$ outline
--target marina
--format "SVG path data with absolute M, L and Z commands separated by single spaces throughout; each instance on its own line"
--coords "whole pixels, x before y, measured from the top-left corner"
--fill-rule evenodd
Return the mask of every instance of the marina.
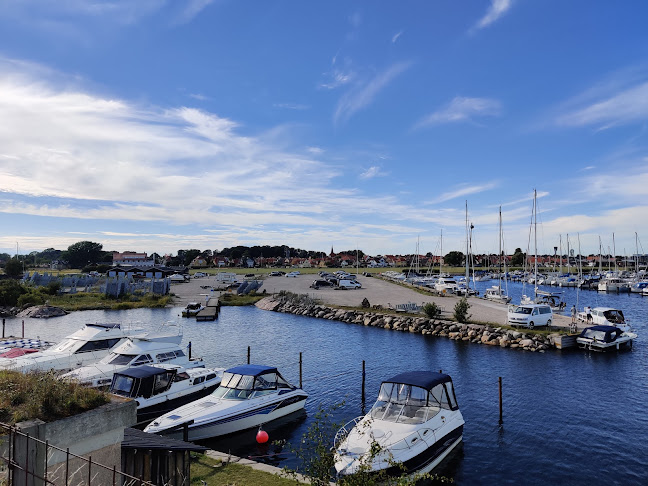
M 640 484 L 648 480 L 648 458 L 636 453 L 636 444 L 648 441 L 648 422 L 644 415 L 648 353 L 640 337 L 631 351 L 602 354 L 575 349 L 537 353 L 515 352 L 497 347 L 486 346 L 307 317 L 263 311 L 253 307 L 223 307 L 218 322 L 200 322 L 179 318 L 182 307 L 163 309 L 138 309 L 126 311 L 84 311 L 49 320 L 25 319 L 25 334 L 56 342 L 88 322 L 119 322 L 151 330 L 168 321 L 184 321 L 184 339 L 192 341 L 195 355 L 203 356 L 207 367 L 232 367 L 246 363 L 249 345 L 252 363 L 270 363 L 280 369 L 288 382 L 299 383 L 299 355 L 303 352 L 303 388 L 309 396 L 304 412 L 264 428 L 270 435 L 270 442 L 284 440 L 295 445 L 310 426 L 318 409 L 339 405 L 333 412 L 334 422 L 345 423 L 370 409 L 382 381 L 406 370 L 441 370 L 452 377 L 459 405 L 465 420 L 462 444 L 434 471 L 453 478 L 459 484 L 500 484 L 507 481 L 529 484 L 565 483 L 574 484 L 613 483 Z M 287 447 L 275 444 L 258 446 L 252 432 L 198 442 L 211 448 L 279 466 L 297 466 Z M 621 309 L 641 337 L 648 331 L 645 320 L 647 300 L 638 295 L 580 292 L 579 306 L 607 306 Z M 602 416 L 621 405 L 624 411 L 603 425 L 582 420 L 587 416 Z M 498 377 L 503 380 L 503 425 L 498 422 Z M 21 319 L 6 319 L 7 333 L 21 335 Z M 514 303 L 524 292 L 522 284 L 508 283 Z M 366 398 L 361 401 L 362 361 L 366 361 Z M 568 304 L 575 302 L 576 288 L 563 291 Z M 360 290 L 344 291 L 345 297 Z

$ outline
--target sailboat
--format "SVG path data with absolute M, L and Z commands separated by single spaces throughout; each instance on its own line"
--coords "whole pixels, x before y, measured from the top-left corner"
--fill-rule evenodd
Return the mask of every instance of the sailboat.
M 538 290 L 537 277 L 538 273 L 537 268 L 537 193 L 534 188 L 534 196 L 532 208 L 532 212 L 531 225 L 533 229 L 534 237 L 534 275 L 533 279 L 534 285 L 534 294 L 533 298 L 528 297 L 527 295 L 523 294 L 521 298 L 521 304 L 531 304 L 536 303 L 538 296 Z M 562 266 L 562 248 L 561 250 L 561 268 Z
M 498 279 L 498 286 L 494 286 L 485 290 L 485 298 L 492 301 L 504 303 L 509 303 L 512 299 L 502 289 L 502 271 L 501 267 L 502 255 L 502 241 L 503 237 L 502 228 L 502 224 L 501 205 L 499 211 L 499 247 L 498 260 L 499 264 Z M 505 256 L 503 260 L 506 260 Z M 506 266 L 505 271 L 506 273 Z

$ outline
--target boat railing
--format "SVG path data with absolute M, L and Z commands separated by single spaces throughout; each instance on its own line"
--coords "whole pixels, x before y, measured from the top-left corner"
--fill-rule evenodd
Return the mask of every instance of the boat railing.
M 350 432 L 365 416 L 358 416 L 345 424 L 339 429 L 335 436 L 334 441 L 334 448 L 338 448 L 342 442 L 346 439 Z
M 426 440 L 431 438 L 434 442 L 434 430 L 429 428 L 424 428 L 418 430 L 414 432 L 408 436 L 393 443 L 383 445 L 383 447 L 391 451 L 404 450 L 409 449 L 417 445 L 422 442 L 427 443 Z

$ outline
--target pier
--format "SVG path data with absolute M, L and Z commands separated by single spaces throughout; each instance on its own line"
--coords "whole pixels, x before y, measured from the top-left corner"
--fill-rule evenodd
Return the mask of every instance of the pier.
M 218 297 L 210 297 L 207 302 L 205 308 L 199 312 L 196 316 L 196 321 L 214 321 L 218 316 L 220 309 L 221 304 Z

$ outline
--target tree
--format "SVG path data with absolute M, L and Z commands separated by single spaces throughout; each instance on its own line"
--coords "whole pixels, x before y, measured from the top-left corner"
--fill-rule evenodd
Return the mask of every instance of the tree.
M 450 251 L 444 258 L 444 264 L 452 266 L 461 266 L 464 260 L 464 253 L 457 251 Z
M 102 251 L 103 245 L 99 243 L 95 243 L 90 241 L 80 241 L 68 247 L 67 251 L 63 252 L 63 259 L 67 261 L 72 268 L 81 268 L 89 264 L 95 264 L 100 261 L 104 254 Z
M 523 266 L 525 257 L 526 255 L 522 251 L 520 248 L 516 248 L 516 249 L 511 259 L 511 266 Z
M 12 277 L 17 277 L 23 274 L 23 268 L 21 262 L 17 258 L 13 258 L 6 262 L 4 271 L 7 276 Z
M 27 292 L 17 281 L 7 279 L 0 281 L 0 306 L 16 306 L 18 300 L 21 295 Z

